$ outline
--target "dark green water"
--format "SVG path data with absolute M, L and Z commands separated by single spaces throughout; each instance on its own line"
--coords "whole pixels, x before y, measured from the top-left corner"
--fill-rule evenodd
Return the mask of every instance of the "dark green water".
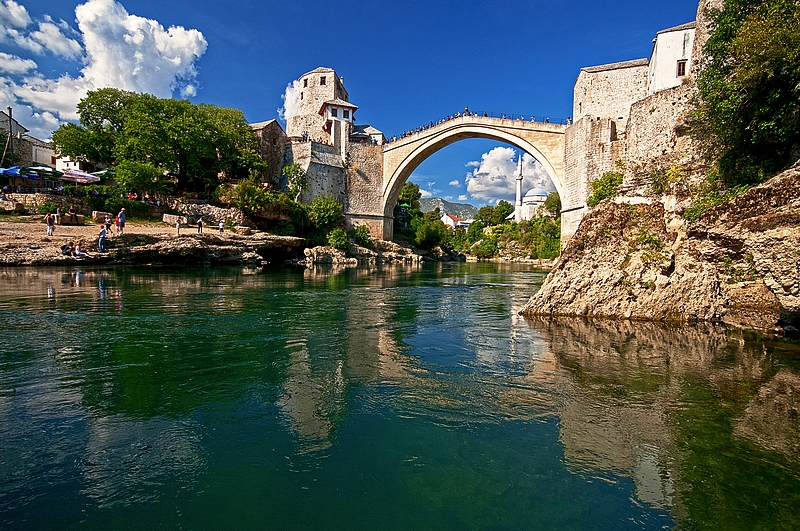
M 710 327 L 681 327 L 579 320 L 527 321 L 515 315 L 545 277 L 542 271 L 492 264 L 460 264 L 372 270 L 94 270 L 0 269 L 0 528 L 5 529 L 701 529 L 800 529 L 800 346 L 786 341 L 770 341 Z

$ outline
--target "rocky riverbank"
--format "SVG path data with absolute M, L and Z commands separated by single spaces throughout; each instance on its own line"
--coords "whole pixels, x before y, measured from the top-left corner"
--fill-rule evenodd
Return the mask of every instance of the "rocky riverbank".
M 784 173 L 705 213 L 691 225 L 680 218 L 677 211 L 666 209 L 664 200 L 645 204 L 605 201 L 586 216 L 541 288 L 522 311 L 525 315 L 580 316 L 669 321 L 720 321 L 744 328 L 783 332 L 783 327 L 797 330 L 800 317 L 800 168 L 800 163 Z
M 59 265 L 80 263 L 87 264 L 142 264 L 146 263 L 191 265 L 212 264 L 259 264 L 269 262 L 281 262 L 301 255 L 306 241 L 301 238 L 278 236 L 262 233 L 257 233 L 245 236 L 227 232 L 223 234 L 209 231 L 199 235 L 193 230 L 187 230 L 180 236 L 162 225 L 129 223 L 126 234 L 107 238 L 107 253 L 97 253 L 97 234 L 100 226 L 92 225 L 76 227 L 56 227 L 56 236 L 44 236 L 44 225 L 32 218 L 13 222 L 0 222 L 0 266 Z M 64 255 L 61 250 L 62 246 L 71 241 L 84 241 L 90 256 L 77 258 Z

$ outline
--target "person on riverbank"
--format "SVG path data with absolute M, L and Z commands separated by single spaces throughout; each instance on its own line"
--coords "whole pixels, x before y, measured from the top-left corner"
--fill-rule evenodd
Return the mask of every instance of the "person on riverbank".
M 109 215 L 106 215 L 104 221 L 104 225 L 106 229 L 106 232 L 109 233 L 111 232 L 111 223 L 112 225 L 111 219 Z
M 75 209 L 73 205 L 70 205 L 68 212 L 71 222 L 76 223 L 77 223 L 77 215 Z
M 89 258 L 93 258 L 93 255 L 89 254 L 82 246 L 81 243 L 83 242 L 79 242 L 75 244 L 74 252 L 74 256 L 80 258 L 85 257 Z
M 203 230 L 203 222 L 202 218 L 199 218 L 197 222 L 197 232 L 198 234 L 202 234 Z
M 178 218 L 175 225 L 177 233 L 177 236 L 180 236 L 181 222 L 180 218 Z
M 123 206 L 117 216 L 118 227 L 117 232 L 118 230 L 118 235 L 123 235 L 126 221 L 125 209 Z
M 46 230 L 46 236 L 54 236 L 54 230 L 55 218 L 52 214 L 48 212 L 45 218 Z
M 100 230 L 98 240 L 98 250 L 101 254 L 106 252 L 105 244 L 106 242 L 107 230 L 104 224 Z
M 223 234 L 224 232 L 224 221 L 221 220 L 219 223 L 219 230 L 220 234 Z

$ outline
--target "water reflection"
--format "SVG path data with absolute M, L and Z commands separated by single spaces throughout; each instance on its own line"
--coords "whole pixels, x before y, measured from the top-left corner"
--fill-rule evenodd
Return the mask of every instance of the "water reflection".
M 560 428 L 565 458 L 579 474 L 624 473 L 633 477 L 638 499 L 654 507 L 669 507 L 679 518 L 687 518 L 700 528 L 745 529 L 767 521 L 782 529 L 784 513 L 800 498 L 800 467 L 797 460 L 800 435 L 796 397 L 800 380 L 795 366 L 800 349 L 788 348 L 785 342 L 754 338 L 746 339 L 743 333 L 703 324 L 678 328 L 649 323 L 562 319 L 534 319 L 529 325 L 540 333 L 562 369 L 551 374 L 558 383 Z M 764 462 L 781 463 L 769 471 L 771 482 L 753 482 L 751 478 L 764 476 Z M 786 460 L 772 453 L 781 452 Z
M 793 510 L 800 498 L 799 368 L 797 346 L 702 325 L 677 328 L 645 323 L 569 320 L 524 320 L 516 314 L 545 274 L 523 268 L 481 264 L 351 269 L 323 268 L 270 270 L 26 269 L 0 270 L 0 478 L 0 525 L 14 528 L 27 509 L 64 499 L 60 519 L 89 507 L 108 511 L 155 504 L 187 491 L 186 507 L 201 515 L 200 504 L 264 492 L 266 485 L 279 485 L 286 498 L 255 499 L 248 511 L 273 517 L 279 508 L 302 498 L 330 516 L 349 504 L 355 515 L 381 501 L 365 497 L 364 481 L 377 496 L 419 519 L 408 526 L 436 528 L 445 521 L 480 530 L 503 520 L 510 529 L 534 522 L 585 528 L 603 514 L 611 527 L 660 528 L 677 523 L 686 527 L 732 529 L 792 527 L 800 522 Z M 286 516 L 281 525 L 295 528 L 299 522 Z M 561 499 L 577 500 L 572 507 L 557 506 Z

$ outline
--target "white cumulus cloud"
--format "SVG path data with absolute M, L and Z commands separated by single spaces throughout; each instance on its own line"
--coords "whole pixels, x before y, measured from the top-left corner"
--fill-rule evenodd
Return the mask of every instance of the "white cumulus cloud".
M 459 202 L 460 201 L 466 201 L 468 200 L 468 196 L 464 194 L 460 195 L 458 197 Z
M 5 100 L 22 109 L 14 114 L 23 118 L 26 114 L 48 130 L 41 129 L 34 123 L 22 122 L 37 137 L 48 138 L 53 129 L 51 117 L 56 117 L 56 128 L 59 121 L 77 119 L 76 106 L 89 90 L 110 87 L 168 97 L 178 93 L 184 97 L 197 95 L 195 63 L 207 49 L 207 41 L 199 31 L 176 26 L 165 28 L 157 21 L 129 14 L 121 3 L 111 0 L 89 0 L 76 7 L 77 32 L 63 21 L 56 23 L 46 14 L 33 30 L 27 29 L 33 24 L 27 10 L 12 0 L 3 0 L 0 4 L 0 21 L 4 21 L 4 29 L 0 29 L 0 42 L 7 42 L 10 30 L 17 33 L 16 45 L 35 53 L 50 54 L 66 59 L 79 60 L 83 65 L 78 76 L 64 75 L 53 77 L 26 69 L 19 78 L 11 71 L 5 70 L 11 77 L 0 79 L 0 90 Z M 26 65 L 15 63 L 19 69 Z
M 1 52 L 0 53 L 0 72 L 3 72 L 13 74 L 18 74 L 27 72 L 36 68 L 37 66 L 36 61 L 21 58 L 17 56 Z
M 13 0 L 3 0 L 0 4 L 0 21 L 3 27 L 24 28 L 28 26 L 32 21 L 25 7 Z
M 33 43 L 32 51 L 38 53 L 42 53 L 46 50 L 58 56 L 70 59 L 78 59 L 83 53 L 83 49 L 77 41 L 66 36 L 62 31 L 63 28 L 51 22 L 43 22 L 39 24 L 39 29 L 31 33 L 28 42 Z
M 468 163 L 467 166 L 475 168 L 466 175 L 467 190 L 473 199 L 494 203 L 503 200 L 514 202 L 516 195 L 517 152 L 514 148 L 502 146 L 497 147 L 482 155 L 481 160 Z M 523 157 L 523 194 L 532 188 L 542 188 L 546 190 L 555 190 L 552 182 L 543 167 L 531 156 L 526 153 Z
M 460 189 L 461 185 L 460 181 L 456 180 L 453 180 L 448 183 L 449 185 Z
M 278 111 L 279 118 L 286 124 L 288 120 L 297 115 L 298 106 L 299 106 L 301 88 L 299 80 L 295 80 L 293 83 L 288 84 L 283 95 L 282 94 L 283 106 Z

